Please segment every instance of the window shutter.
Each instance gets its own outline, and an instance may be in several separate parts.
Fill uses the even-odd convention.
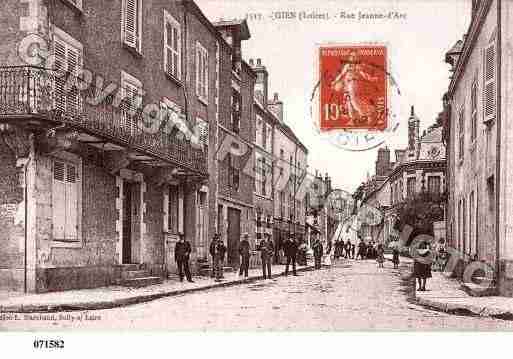
[[[484,93],[484,103],[483,107],[484,117],[484,122],[487,123],[495,119],[496,105],[496,53],[495,44],[492,44],[484,50],[484,87],[483,85]]]
[[[137,11],[138,13],[137,4],[138,0],[125,0],[124,2],[125,6],[124,11],[124,21],[123,28],[124,42],[129,46],[134,48],[138,48],[137,19]]]
[[[78,220],[78,208],[77,206],[78,202],[77,179],[77,170],[75,166],[67,163],[66,168],[66,206],[65,235],[65,239],[70,241],[74,241],[78,240],[77,230]]]
[[[203,121],[201,121],[200,130],[200,142],[205,146],[208,148],[209,142],[209,125],[207,122]]]
[[[66,77],[63,72],[67,71],[66,44],[59,39],[61,38],[55,37],[54,46],[55,65],[55,69],[58,73],[55,78],[55,95],[54,99],[55,103],[54,105],[57,110],[64,112],[66,109],[66,93],[65,89]]]
[[[70,84],[70,88],[66,88],[66,110],[72,114],[77,115],[81,107],[80,98],[80,94],[77,88],[77,77],[80,69],[82,65],[82,61],[80,51],[68,45],[67,48],[67,66],[68,74],[72,77],[72,81],[67,82]]]
[[[57,240],[61,240],[65,239],[65,229],[66,207],[66,195],[65,172],[65,163],[58,161],[54,161],[53,168],[53,179],[54,177],[52,188],[52,206],[53,228],[53,239]]]
[[[272,146],[272,126],[268,125],[267,126],[267,135],[266,142],[267,140],[266,149],[269,152],[271,152]]]

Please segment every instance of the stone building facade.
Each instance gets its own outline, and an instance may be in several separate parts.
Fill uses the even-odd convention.
[[[0,14],[10,23],[0,53],[0,89],[3,101],[0,112],[1,131],[0,152],[7,165],[2,167],[1,200],[3,233],[0,238],[0,287],[35,292],[102,286],[134,279],[143,281],[134,285],[154,282],[176,271],[173,252],[179,234],[183,234],[193,247],[191,262],[194,269],[198,259],[206,257],[209,233],[214,232],[216,220],[216,181],[208,181],[209,173],[218,173],[215,157],[217,121],[231,112],[231,105],[220,101],[220,65],[231,60],[232,48],[192,1],[163,1],[117,0],[108,2],[93,0],[76,2],[35,0],[29,9],[17,0],[9,0],[4,4],[9,10]],[[34,57],[28,52],[17,55],[17,48],[37,40],[47,52]]]
[[[448,220],[447,236],[452,246],[458,250],[465,264],[478,259],[494,269],[496,286],[501,294],[511,296],[513,292],[513,255],[511,215],[513,208],[511,158],[512,154],[513,134],[508,116],[510,111],[512,82],[509,75],[513,67],[512,59],[508,51],[513,39],[511,20],[513,13],[513,5],[510,1],[476,0],[472,2],[471,20],[466,36],[448,51],[445,59],[451,66],[451,81],[446,96],[446,136],[448,143],[448,167],[449,199],[447,208]]]

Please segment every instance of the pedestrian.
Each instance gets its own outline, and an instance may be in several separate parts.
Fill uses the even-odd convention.
[[[189,259],[191,251],[191,246],[189,242],[185,238],[184,234],[180,232],[179,236],[179,240],[175,246],[175,261],[177,264],[179,273],[180,281],[183,282],[184,274],[187,279],[187,281],[192,283],[194,282],[192,279],[189,266]]]
[[[343,242],[341,240],[337,239],[337,241],[335,243],[335,259],[342,257],[342,256],[343,248],[342,250]]]
[[[384,266],[384,249],[382,243],[378,244],[376,251],[376,261],[378,262],[378,266],[379,268],[383,268]]]
[[[356,257],[357,260],[358,258],[359,256],[361,260],[365,259],[365,242],[361,238],[360,241],[358,245],[358,251]]]
[[[426,291],[426,286],[427,278],[431,278],[431,262],[432,264],[431,252],[426,242],[422,242],[417,250],[417,254],[414,259],[413,276],[417,279],[419,287],[418,290],[421,291]]]
[[[356,246],[357,245],[353,244],[351,246],[351,259],[355,259],[355,254]]]
[[[294,237],[290,236],[290,237],[286,239],[283,243],[283,248],[286,259],[285,275],[288,275],[289,267],[290,264],[292,264],[293,275],[297,277],[296,266],[296,258],[298,250],[298,244]]]
[[[321,261],[323,253],[323,247],[321,242],[319,238],[317,236],[314,240],[312,247],[314,253],[315,269],[320,269],[321,267]]]
[[[399,260],[399,251],[397,247],[398,246],[394,246],[393,250],[393,254],[392,261],[394,265],[394,269],[397,269],[400,261]]]
[[[222,266],[224,259],[224,255],[226,251],[226,248],[220,237],[219,233],[215,233],[212,240],[209,251],[212,257],[212,261],[213,267],[212,278],[213,276],[218,283],[223,277],[224,279],[223,272],[223,266]]]
[[[274,246],[272,241],[270,238],[270,234],[266,233],[264,238],[259,244],[258,249],[261,253],[262,266],[263,274],[263,279],[267,279],[267,278],[271,279],[271,264],[273,256],[274,250]]]
[[[249,267],[250,251],[249,237],[248,233],[244,233],[242,237],[242,239],[239,244],[239,254],[241,258],[240,270],[239,271],[239,276],[242,276],[244,272],[244,277],[247,278],[248,276]]]
[[[345,249],[346,257],[347,258],[349,259],[351,256],[351,251],[352,245],[350,239],[348,239],[345,245]]]

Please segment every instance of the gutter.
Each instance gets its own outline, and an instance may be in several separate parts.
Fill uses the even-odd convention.
[[[501,66],[502,62],[501,35],[502,31],[501,26],[501,1],[497,1],[497,55],[497,87],[498,91],[496,111],[497,128],[496,153],[496,228],[496,263],[495,267],[496,275],[496,280],[498,281],[500,270],[500,234],[499,230],[500,220],[500,205],[501,161],[501,105],[501,97],[502,93],[501,78],[502,70]]]

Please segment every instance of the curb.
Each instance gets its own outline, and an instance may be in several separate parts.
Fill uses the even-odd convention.
[[[263,279],[263,274],[245,279],[237,279],[232,281],[222,282],[217,282],[204,286],[199,287],[174,290],[152,294],[141,295],[109,301],[86,302],[69,304],[55,304],[47,305],[43,304],[15,305],[0,306],[0,313],[47,313],[77,311],[92,310],[109,309],[142,303],[149,302],[160,298],[176,296],[184,294],[225,287],[233,286],[241,284],[250,283]],[[313,271],[314,265],[297,268],[297,272]],[[284,275],[284,273],[271,274],[271,278],[276,278]]]

